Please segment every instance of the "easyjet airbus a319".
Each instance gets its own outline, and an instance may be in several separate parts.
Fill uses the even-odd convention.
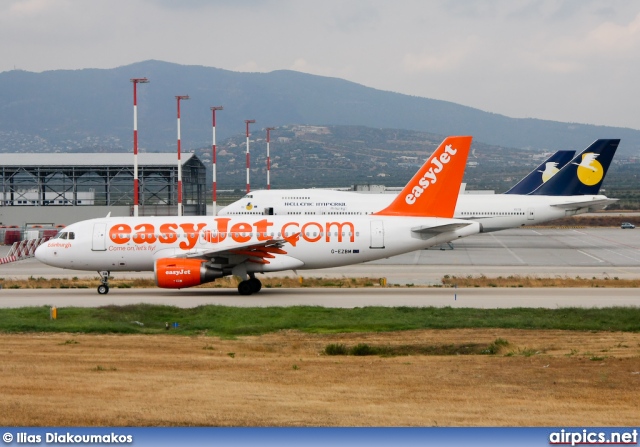
[[[98,271],[102,277],[98,292],[104,294],[109,292],[108,278],[111,272],[132,271],[153,271],[159,288],[188,288],[229,275],[242,277],[238,290],[240,294],[247,295],[260,291],[261,283],[255,273],[336,267],[374,260],[409,252],[481,232],[480,222],[452,219],[472,139],[468,136],[446,138],[393,202],[380,211],[364,216],[317,216],[135,217],[98,218],[69,225],[53,239],[41,245],[35,252],[36,259],[46,264],[69,269]]]

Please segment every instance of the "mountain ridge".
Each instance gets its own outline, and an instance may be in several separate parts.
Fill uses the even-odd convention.
[[[79,148],[94,149],[105,148],[131,150],[133,125],[131,77],[148,77],[151,83],[138,86],[138,123],[140,147],[152,152],[174,150],[176,143],[176,95],[190,95],[191,100],[181,103],[181,136],[183,147],[191,149],[211,145],[211,106],[223,105],[225,109],[217,114],[217,136],[221,139],[245,133],[244,119],[255,119],[250,132],[257,135],[263,128],[293,124],[346,125],[413,130],[442,135],[473,135],[475,141],[497,146],[541,150],[582,149],[597,138],[622,138],[618,153],[630,156],[640,156],[640,129],[558,122],[533,118],[513,118],[445,101],[380,90],[338,78],[308,74],[290,70],[276,70],[266,73],[246,73],[199,65],[184,65],[155,60],[148,60],[109,69],[50,70],[38,73],[15,70],[0,73],[0,134],[5,142],[0,151],[32,150],[34,144],[62,151]]]

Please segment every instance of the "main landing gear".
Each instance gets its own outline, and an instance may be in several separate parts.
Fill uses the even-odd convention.
[[[238,284],[238,292],[242,295],[250,295],[254,293],[258,293],[261,289],[262,285],[260,280],[256,278],[254,273],[249,273],[249,279],[242,281]]]
[[[108,271],[99,271],[101,284],[102,285],[98,286],[97,290],[99,294],[107,294],[109,291],[109,287],[108,280],[110,272]]]

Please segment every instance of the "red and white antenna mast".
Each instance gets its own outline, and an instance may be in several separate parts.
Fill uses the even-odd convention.
[[[255,123],[255,120],[245,120],[246,126],[246,192],[249,193],[250,191],[250,157],[249,142],[250,138],[249,125],[251,123]]]
[[[215,106],[211,107],[212,115],[212,166],[213,170],[212,189],[212,208],[213,216],[217,216],[217,189],[216,166],[217,162],[216,143],[216,111],[223,110],[223,106]]]
[[[177,192],[178,204],[178,211],[177,215],[182,217],[182,177],[181,154],[181,142],[180,119],[180,101],[190,99],[188,95],[184,95],[180,96],[175,96],[177,103],[177,146],[178,180],[178,188]]]
[[[270,164],[271,166],[270,159],[270,131],[276,129],[273,127],[268,127],[266,128],[267,138],[266,137],[267,145],[267,152],[266,156],[267,170],[267,190],[270,190],[271,183],[270,182]]]
[[[137,83],[147,83],[149,82],[147,78],[133,78],[129,80],[133,83],[133,141],[134,163],[134,186],[133,184],[134,192],[134,217],[138,217],[139,205],[139,191],[138,168],[138,144],[137,121]]]

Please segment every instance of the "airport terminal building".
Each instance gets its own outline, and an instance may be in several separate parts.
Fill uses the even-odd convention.
[[[105,216],[110,212],[112,216],[126,216],[133,215],[134,196],[133,191],[133,155],[129,153],[65,153],[43,154],[7,153],[0,156],[0,225],[26,227],[32,226],[67,225],[79,220]],[[139,215],[177,215],[177,185],[178,171],[176,153],[139,153],[138,158],[139,200]],[[194,153],[182,154],[183,215],[206,215],[206,168]]]

